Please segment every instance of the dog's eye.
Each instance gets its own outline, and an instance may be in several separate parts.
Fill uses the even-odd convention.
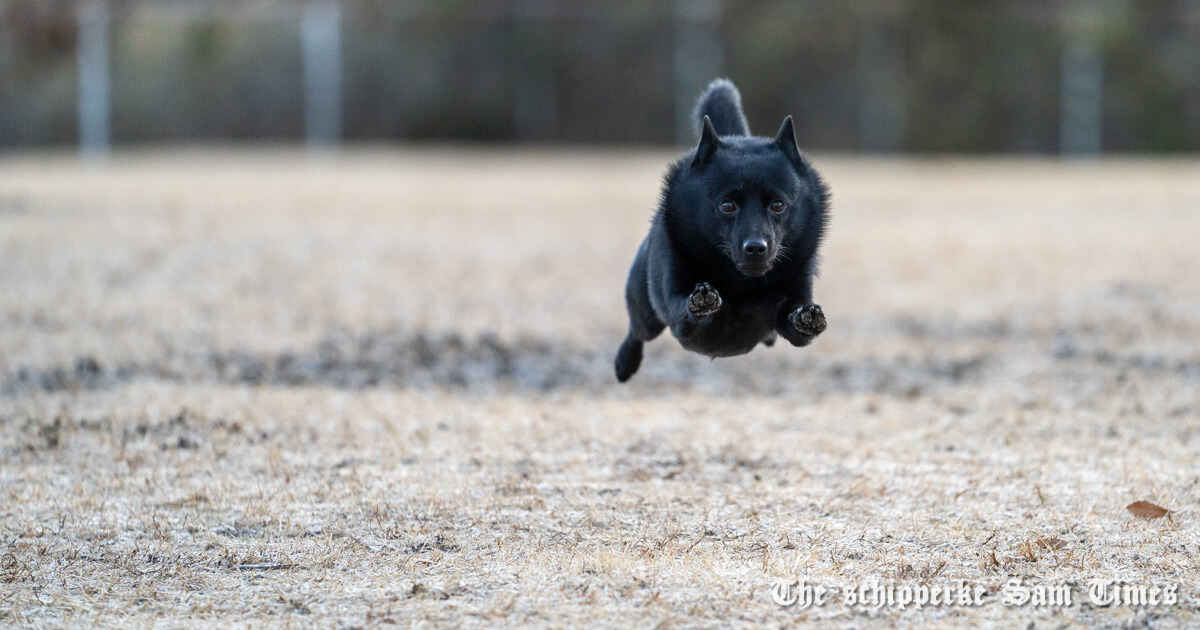
[[[736,205],[731,201],[726,200],[722,202],[719,206],[720,210],[725,213],[733,213],[736,209]]]
[[[773,213],[777,214],[782,212],[786,208],[785,204],[781,201],[776,200],[769,205],[769,210]]]

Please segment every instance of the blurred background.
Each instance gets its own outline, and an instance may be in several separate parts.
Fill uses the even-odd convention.
[[[860,152],[977,152],[1020,153],[1180,152],[1200,150],[1200,0],[962,2],[951,0],[751,1],[689,0],[632,3],[609,0],[333,0],[316,2],[196,0],[0,0],[0,149],[77,145],[101,153],[112,146],[190,142],[262,141],[322,144],[410,141],[662,145],[691,143],[690,112],[696,97],[711,77],[728,75],[741,87],[753,130],[772,134],[785,114],[795,114],[801,144],[808,149]]]

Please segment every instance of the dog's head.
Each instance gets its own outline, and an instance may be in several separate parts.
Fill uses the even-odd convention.
[[[682,204],[687,206],[692,232],[728,257],[739,272],[748,277],[764,276],[779,262],[796,253],[790,250],[807,231],[813,243],[820,237],[825,189],[798,149],[792,119],[788,116],[774,139],[736,136],[719,137],[709,119],[705,117],[700,141],[689,165],[680,165]]]

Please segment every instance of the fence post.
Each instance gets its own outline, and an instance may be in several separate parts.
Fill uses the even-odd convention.
[[[1066,155],[1095,155],[1102,152],[1104,67],[1102,48],[1105,27],[1128,19],[1129,3],[1125,0],[1068,0],[1059,7],[1060,35],[1061,39],[1059,145],[1060,153]]]
[[[858,71],[860,81],[858,99],[858,132],[859,150],[866,151],[897,152],[904,148],[907,111],[905,83],[904,43],[898,26],[899,12],[896,4],[885,4],[872,10],[863,20],[864,34],[858,46]]]
[[[78,16],[77,70],[78,74],[78,122],[80,155],[85,158],[102,157],[109,152],[111,145],[111,93],[109,59],[109,34],[111,18],[110,9],[104,4],[93,3],[83,6]]]
[[[1091,37],[1075,33],[1069,33],[1065,44],[1061,63],[1059,144],[1061,153],[1069,155],[1098,155],[1102,148],[1102,113],[1103,63],[1099,48]]]
[[[559,111],[558,86],[553,68],[544,51],[552,48],[559,22],[560,5],[553,0],[517,0],[513,7],[510,44],[514,49],[512,57],[513,91],[513,128],[516,139],[522,141],[552,139],[558,127]]]
[[[718,31],[722,10],[721,0],[674,0],[675,46],[673,55],[676,138],[682,144],[691,144],[698,138],[693,115],[696,100],[707,83],[718,76],[724,63],[723,50]]]
[[[304,106],[306,140],[310,146],[332,146],[338,144],[342,135],[342,98],[341,94],[342,74],[341,49],[342,11],[339,3],[334,1],[322,1],[306,5],[302,18],[302,48],[305,102]]]

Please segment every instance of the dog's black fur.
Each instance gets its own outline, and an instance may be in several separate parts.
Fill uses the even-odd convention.
[[[673,164],[667,172],[657,213],[632,265],[625,293],[631,328],[617,355],[614,366],[618,380],[625,382],[640,368],[644,343],[656,338],[667,326],[685,348],[713,358],[747,353],[760,343],[772,346],[778,334],[796,346],[805,346],[826,329],[826,321],[821,308],[811,302],[818,248],[826,227],[828,190],[797,145],[790,115],[774,139],[751,137],[736,87],[726,79],[714,80],[700,99],[696,111],[701,136],[697,148]]]

